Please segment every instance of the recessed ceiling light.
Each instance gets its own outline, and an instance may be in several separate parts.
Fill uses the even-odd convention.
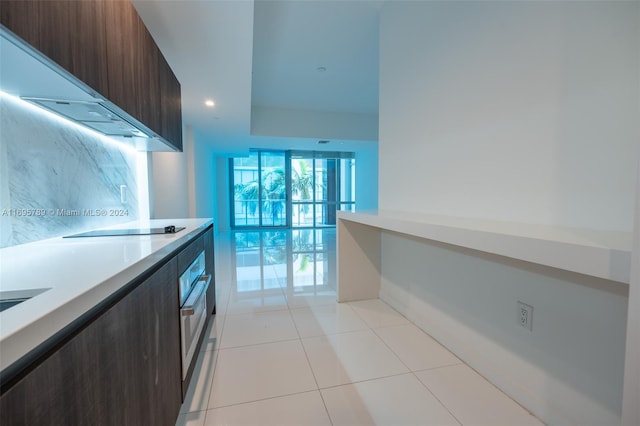
[[[215,102],[212,100],[210,99],[205,101],[205,105],[209,107],[213,107],[215,106]]]
[[[323,73],[321,72],[326,72],[327,70],[327,68],[323,66],[319,66],[321,67],[317,67],[316,71],[317,69],[317,71]]]

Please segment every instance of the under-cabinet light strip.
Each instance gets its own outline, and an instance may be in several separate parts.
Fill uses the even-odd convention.
[[[132,152],[138,151],[132,146],[128,144],[100,133],[80,124],[65,118],[59,115],[37,106],[35,104],[26,101],[17,96],[1,91],[0,92],[0,98],[13,102],[19,106],[27,109],[35,114],[43,115],[49,119],[53,120],[62,126],[67,126],[84,133],[91,137],[99,139],[106,144],[108,144]]]

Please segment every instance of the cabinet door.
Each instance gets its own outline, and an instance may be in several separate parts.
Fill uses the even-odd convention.
[[[104,19],[104,6],[102,1],[0,1],[1,23],[35,48],[85,83],[103,96],[108,97],[108,91],[106,73],[106,31]]]
[[[161,114],[160,73],[157,67],[158,59],[161,54],[152,37],[140,19],[138,19],[138,24],[135,29],[135,36],[140,50],[136,59],[138,71],[135,77],[135,84],[139,91],[139,115],[138,119],[145,124],[156,133],[164,137],[162,125]]]
[[[109,100],[117,105],[158,134],[162,135],[160,100],[159,72],[157,65],[160,52],[149,32],[132,4],[127,1],[111,1],[104,2],[106,27],[111,30],[107,32],[106,44],[108,85],[109,89]]]
[[[46,359],[37,367],[0,397],[0,424],[45,425],[173,425],[177,418],[181,401],[181,385],[177,283],[177,262],[174,258]]]
[[[106,98],[109,98],[108,87],[107,68],[108,64],[106,39],[107,33],[104,5],[104,1],[88,1],[73,1],[69,11],[72,21],[70,28],[70,50],[71,56],[68,70],[82,81]]]
[[[109,30],[106,37],[107,68],[106,73],[108,80],[108,94],[109,100],[139,120],[141,108],[137,101],[140,93],[139,88],[136,84],[136,66],[139,60],[139,39],[134,36],[139,19],[135,10],[129,2],[112,1],[104,1],[105,25]]]
[[[72,21],[74,2],[50,1],[11,1],[0,1],[0,9],[1,23],[45,55],[52,59],[67,70],[71,70],[71,45]]]
[[[206,269],[207,273],[211,275],[211,282],[206,296],[209,313],[216,314],[216,302],[215,279],[215,270],[214,247],[214,243],[213,230],[210,228],[204,236],[205,257]]]
[[[182,123],[181,100],[181,91],[180,84],[162,54],[160,54],[158,60],[158,67],[160,82],[160,102],[162,122],[162,136],[171,142],[178,149],[182,152]]]
[[[131,375],[140,389],[139,393],[130,392],[134,402],[138,398],[138,409],[141,419],[139,424],[162,425],[175,425],[181,403],[181,366],[177,260],[174,258],[143,283],[143,288],[137,300],[129,300],[128,309],[139,309],[136,321],[142,322],[145,326],[137,327],[132,323],[130,329],[136,331],[128,337],[138,340],[137,359],[130,359],[129,367]],[[135,347],[135,343],[130,340],[129,345]]]
[[[39,1],[26,1],[4,0],[0,2],[0,22],[6,27],[30,44],[42,52],[43,50],[39,47],[41,30],[44,23],[43,6],[43,2]]]

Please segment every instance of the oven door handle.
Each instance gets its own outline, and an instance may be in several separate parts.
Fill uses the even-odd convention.
[[[195,309],[199,302],[201,298],[205,295],[211,281],[211,275],[206,275],[199,278],[198,282],[181,309],[181,315],[186,316],[195,315]]]

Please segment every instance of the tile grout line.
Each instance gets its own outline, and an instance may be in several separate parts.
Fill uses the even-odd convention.
[[[224,314],[222,314],[223,320],[222,327],[219,338],[219,342],[218,349],[222,341],[224,333],[224,326],[226,322],[227,312],[227,306],[229,297],[229,293],[227,296],[227,302],[225,303]],[[218,312],[217,307],[216,306],[216,311],[217,313]],[[218,314],[216,313],[216,317]]]
[[[207,418],[212,396],[213,390],[213,385],[215,378],[219,356],[219,346],[222,342],[222,338],[225,330],[226,316],[227,307],[231,289],[230,286],[229,291],[227,295],[227,301],[225,305],[224,313],[225,313],[222,317],[222,321],[220,334],[219,339],[218,346],[217,350],[214,346],[215,355],[214,353],[214,364],[213,371],[210,384],[209,385],[209,396],[207,400],[207,405],[204,414],[203,425],[205,425]],[[216,318],[218,315],[216,313]],[[216,310],[217,313],[217,307]]]
[[[209,384],[209,395],[206,408],[204,410],[204,416],[202,425],[206,425],[206,423],[210,408],[213,391],[213,384],[215,379],[218,361],[219,362],[220,348],[225,330],[226,319],[228,311],[228,306],[232,289],[234,285],[233,273],[232,271],[228,286],[225,286],[224,290],[221,290],[221,293],[226,293],[224,304],[220,334],[217,340],[217,348],[214,347],[214,351],[218,351],[214,355],[215,361],[211,381]],[[216,318],[218,315],[218,307],[216,307]],[[228,246],[229,252],[232,252],[232,248]]]
[[[200,370],[204,370],[204,358],[207,353],[213,353],[214,361],[213,370],[211,374],[211,384],[212,384],[216,366],[217,364],[217,349],[210,349],[200,350],[198,353],[196,363],[200,362],[200,358],[202,358],[202,365]],[[197,386],[198,380],[201,377],[202,371],[198,371],[197,377],[195,368],[192,375],[191,382],[187,390],[187,394],[194,388]],[[184,401],[181,405],[180,415],[185,415],[190,413],[206,411],[207,408],[201,409],[192,410],[183,412],[182,409],[185,403]],[[213,327],[213,323],[210,323],[205,331],[206,332],[210,333],[211,327]],[[207,400],[206,406],[208,407],[209,399],[210,399],[211,387],[209,387],[209,396]],[[216,314],[214,321],[220,317]],[[224,317],[222,316],[222,320],[224,323]]]
[[[306,394],[320,391],[316,389],[314,390],[309,390],[300,392],[296,392],[279,395],[266,397],[248,401],[233,403],[228,404],[217,407],[209,408],[205,410],[195,411],[194,412],[210,411],[232,407],[242,406],[243,405],[266,401],[298,395]]]
[[[333,426],[333,420],[328,409],[326,402],[322,393],[321,389],[318,389],[318,394],[319,394],[324,407],[327,414],[327,416],[331,425]]]
[[[489,384],[492,388],[510,400],[522,409],[531,416],[538,420],[539,422],[544,424],[541,419],[540,419],[525,407],[504,391],[492,382],[479,372],[473,367],[465,362],[461,360],[461,363],[454,365],[463,365],[472,370],[476,374],[484,381]],[[448,367],[455,366],[453,365]]]
[[[323,396],[318,383],[316,375],[312,368],[311,363],[300,333],[298,329],[298,326],[296,322],[290,307],[289,309],[289,313],[296,329],[297,334],[298,332],[299,341],[305,355],[309,369],[311,372],[315,382],[316,386],[316,390],[320,396],[322,402],[326,413],[330,423],[333,426],[333,422],[330,415],[329,411]]]
[[[227,351],[232,350],[249,348],[254,347],[274,344],[281,343],[292,342],[297,340],[301,340],[298,338],[289,338],[289,339],[270,341],[266,342],[254,343],[245,345],[229,347],[225,348],[220,348],[217,350],[222,351]]]
[[[282,312],[289,309],[288,307],[283,307],[285,308],[270,309],[266,310],[254,311],[250,312],[232,313],[228,313],[226,314],[227,316],[236,317],[244,315],[252,315],[266,313],[278,312]]]
[[[407,368],[408,372],[414,373],[413,372],[413,371],[402,359],[390,346],[377,332],[376,334],[376,329],[373,328],[371,329],[375,336],[382,342],[384,346],[388,348],[400,362],[401,364]]]
[[[305,347],[303,341],[292,313],[291,314],[291,309],[289,309],[289,314],[296,330],[297,335],[298,333],[298,338],[297,340],[299,341],[305,355],[305,358],[310,371],[311,371],[314,381],[316,385],[316,390],[320,389],[314,372],[312,367]]]
[[[212,377],[209,389],[209,397],[207,401],[207,406],[205,410],[204,409],[204,414],[203,425],[207,424],[206,423],[207,417],[209,413],[211,400],[213,392],[213,384],[217,367],[218,361],[219,353],[215,355],[214,367],[213,370]]]
[[[403,325],[390,325],[374,328],[371,329],[377,337],[398,357],[403,365],[408,369],[410,373],[438,402],[455,420],[457,422],[462,426],[463,424],[443,402],[430,390],[428,386],[419,379],[415,371],[405,364],[399,356],[376,331],[376,329],[381,329],[388,328],[396,326],[398,327]],[[411,324],[417,327],[413,322],[400,313],[397,313],[407,320]],[[442,366],[429,369],[419,370],[420,371],[424,371],[431,370],[444,367]],[[459,365],[457,364],[451,364],[454,365]],[[387,303],[383,301],[383,303]],[[425,332],[425,334],[429,334]]]
[[[235,346],[225,347],[220,347],[220,350],[224,350],[237,348],[241,348],[251,346],[257,346],[255,345],[274,343],[283,342],[295,340],[301,338],[295,324],[295,322],[289,309],[287,309],[289,319],[293,325],[296,332],[297,337],[283,338],[279,338],[275,340],[271,340],[264,342],[253,343],[243,344]],[[277,313],[284,313],[286,310],[280,310],[276,311],[272,311],[243,314],[247,316],[247,319],[255,319],[250,317],[261,316],[266,316]],[[234,316],[237,318],[239,315]],[[233,315],[230,316],[234,317]]]
[[[402,373],[392,374],[371,378],[353,381],[354,382],[342,383],[333,385],[319,388],[320,391],[325,390],[333,389],[346,386],[364,383],[385,379],[413,374],[412,370]]]
[[[411,374],[438,402],[455,420],[460,426],[464,425],[451,411],[428,387],[428,386],[419,379],[416,374],[416,371],[412,370],[391,347],[375,330],[380,329],[388,328],[396,326],[397,327],[404,325],[402,324],[398,324],[396,325],[390,325],[378,327],[371,327],[370,329],[374,334],[396,357],[407,369],[408,373],[399,374],[395,375],[387,376],[385,377],[391,377],[403,375],[407,374]],[[403,315],[399,312],[397,313],[407,320],[411,324],[415,326],[416,325]],[[419,370],[420,371],[433,370],[431,369]],[[366,381],[376,380],[378,379],[371,379]],[[356,383],[366,382],[365,381],[359,382],[353,382]],[[441,368],[444,366],[436,367],[437,368]],[[352,309],[357,313],[356,309]],[[458,365],[457,363],[452,365]]]
[[[330,420],[332,421],[322,393],[323,390],[342,387],[356,384],[363,383],[394,377],[407,375],[411,374],[417,379],[424,388],[424,385],[415,375],[414,371],[406,365],[395,351],[377,334],[375,329],[401,326],[406,324],[394,324],[375,328],[369,325],[361,315],[351,305],[348,301],[347,305],[362,322],[368,328],[361,330],[354,330],[335,333],[326,333],[321,335],[304,337],[304,339],[309,339],[327,337],[337,335],[353,333],[364,332],[369,330],[373,332],[374,336],[382,342],[384,346],[388,348],[397,359],[407,370],[406,372],[367,379],[345,383],[324,387],[317,387]],[[438,400],[439,403],[450,413],[449,409]],[[461,424],[456,417],[452,415],[456,421]],[[303,344],[307,358],[306,349]],[[308,308],[312,314],[311,308]]]
[[[416,373],[412,371],[413,376],[418,380],[418,381],[438,402],[461,426],[463,425],[463,423],[451,410],[444,402],[440,400],[436,394],[423,382],[419,379]],[[426,370],[422,370],[420,371],[424,371]]]

